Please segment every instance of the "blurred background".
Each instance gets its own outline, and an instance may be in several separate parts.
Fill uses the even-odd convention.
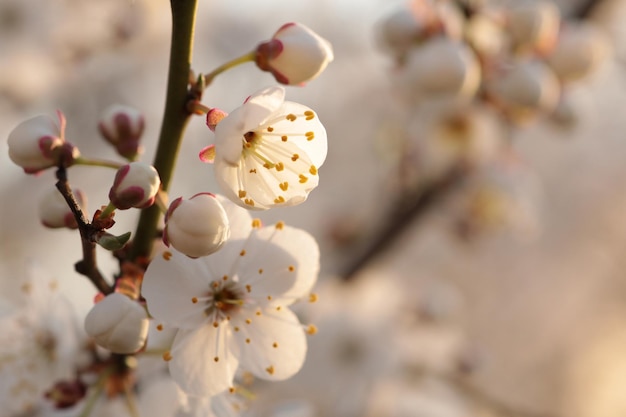
[[[320,331],[310,342],[308,359],[302,372],[288,382],[254,386],[258,399],[252,406],[257,415],[304,416],[543,416],[602,417],[626,415],[626,164],[625,0],[567,1],[551,3],[562,16],[561,30],[582,17],[602,32],[601,55],[593,73],[567,84],[560,78],[554,103],[518,113],[506,95],[520,86],[502,81],[523,54],[505,32],[485,32],[471,39],[466,24],[480,11],[507,29],[518,2],[445,2],[461,20],[459,34],[446,19],[416,36],[420,2],[393,0],[302,0],[297,2],[241,0],[234,2],[204,1],[200,4],[192,68],[204,73],[268,40],[283,23],[298,20],[332,42],[336,58],[319,78],[302,87],[287,87],[287,98],[315,109],[328,130],[329,156],[320,171],[320,185],[303,205],[261,213],[263,221],[282,220],[312,232],[322,248],[322,273],[318,287],[319,303],[300,307],[299,313],[316,323]],[[0,0],[0,283],[1,294],[9,301],[17,293],[19,277],[27,273],[27,261],[36,259],[58,282],[81,316],[91,307],[95,289],[72,269],[81,252],[77,232],[45,229],[38,221],[38,198],[54,185],[54,172],[28,177],[8,159],[6,137],[17,124],[30,116],[62,110],[68,119],[66,137],[87,156],[116,160],[115,152],[98,136],[97,123],[103,109],[118,102],[140,108],[146,119],[144,162],[152,160],[163,109],[170,32],[169,3],[162,0],[49,0]],[[415,58],[409,50],[394,49],[407,31],[411,33],[411,48],[422,48],[431,37],[446,36],[480,49],[481,40],[508,39],[498,48],[516,50],[500,62],[501,49],[479,62],[483,79],[470,96],[440,103],[432,91],[412,91],[412,77],[439,55]],[[213,139],[200,116],[188,127],[170,197],[217,191],[210,166],[199,162],[196,153]],[[249,63],[219,76],[206,92],[202,103],[230,111],[256,90],[276,82]],[[69,172],[70,183],[87,193],[89,211],[105,204],[114,173],[104,168],[73,167]],[[113,233],[134,230],[135,212],[118,213]],[[101,269],[111,276],[117,265],[104,250],[98,254]],[[464,143],[451,152],[443,143],[450,134]],[[551,52],[531,51],[528,56],[545,61]],[[399,9],[416,20],[390,19]]]

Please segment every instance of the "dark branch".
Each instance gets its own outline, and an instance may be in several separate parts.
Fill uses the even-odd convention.
[[[56,187],[63,196],[71,210],[77,222],[81,238],[83,259],[75,264],[75,270],[88,278],[101,293],[108,294],[112,292],[112,288],[107,282],[97,267],[96,258],[96,237],[101,231],[90,224],[72,192],[67,179],[66,168],[60,167],[56,172],[57,180]]]

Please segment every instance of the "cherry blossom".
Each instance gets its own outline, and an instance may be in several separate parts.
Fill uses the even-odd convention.
[[[296,300],[308,294],[316,280],[319,269],[319,249],[314,238],[305,231],[290,227],[281,222],[263,228],[258,219],[252,220],[248,212],[224,200],[231,228],[231,236],[218,253],[197,259],[190,258],[174,250],[161,252],[150,264],[145,274],[142,289],[150,314],[165,328],[174,327],[178,329],[171,348],[163,356],[174,379],[187,394],[195,396],[211,396],[232,388],[234,375],[239,365],[259,378],[271,380],[283,380],[295,374],[303,364],[307,348],[306,333],[313,331],[313,327],[306,329],[288,307]]]
[[[284,101],[285,90],[281,87],[270,87],[253,94],[245,103],[219,122],[215,129],[215,173],[218,185],[224,195],[244,208],[253,209],[266,209],[277,206],[292,206],[304,202],[309,194],[319,183],[318,170],[325,160],[327,152],[327,138],[325,129],[314,111],[303,105],[294,102]]]

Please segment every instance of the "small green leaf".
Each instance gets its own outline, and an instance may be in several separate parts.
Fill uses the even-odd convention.
[[[118,236],[115,236],[109,233],[104,233],[100,236],[96,242],[98,244],[102,247],[108,250],[112,251],[121,249],[128,241],[131,236],[131,231]]]

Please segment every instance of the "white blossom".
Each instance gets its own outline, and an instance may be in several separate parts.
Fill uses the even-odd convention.
[[[162,328],[174,327],[178,329],[171,348],[162,356],[168,362],[171,375],[185,392],[194,396],[211,396],[232,388],[234,375],[239,365],[259,378],[273,380],[287,379],[302,367],[306,351],[305,329],[288,306],[297,299],[307,294],[316,280],[319,269],[319,249],[314,239],[304,231],[280,223],[262,228],[258,220],[252,220],[246,211],[231,204],[225,204],[231,227],[231,237],[218,253],[197,259],[192,259],[173,250],[161,253],[150,263],[143,280],[142,289],[150,314],[162,324]]]
[[[50,228],[69,228],[74,229],[78,227],[75,217],[61,193],[55,188],[51,188],[45,195],[41,197],[38,208],[39,218],[43,225]],[[72,190],[78,204],[84,209],[86,205],[86,197],[84,193],[77,189]]]
[[[327,152],[327,141],[326,132],[315,112],[303,105],[292,102],[284,101],[285,90],[281,87],[271,87],[260,91],[249,97],[243,105],[232,112],[218,123],[215,129],[215,173],[218,185],[224,195],[244,208],[253,209],[266,209],[277,206],[292,206],[304,202],[309,194],[319,183],[318,170],[325,160]]]

